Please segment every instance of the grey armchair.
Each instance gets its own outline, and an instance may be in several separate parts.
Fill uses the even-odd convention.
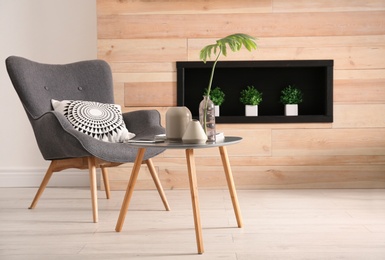
[[[38,146],[44,159],[51,161],[50,165],[30,207],[31,209],[35,207],[53,173],[72,168],[85,169],[89,170],[93,215],[93,221],[98,222],[96,168],[101,168],[107,199],[111,196],[108,180],[107,167],[112,167],[135,161],[137,150],[124,143],[113,143],[100,141],[90,136],[75,130],[68,120],[60,113],[53,111],[51,104],[51,99],[62,100],[79,100],[94,101],[104,103],[114,103],[112,75],[110,67],[105,61],[99,60],[84,61],[62,65],[44,64],[31,61],[21,57],[11,56],[6,59],[6,67],[11,80],[25,110],[34,132]],[[123,114],[123,119],[129,131],[135,133],[137,138],[147,138],[164,133],[164,129],[161,125],[159,112],[155,110],[142,110]],[[151,158],[165,151],[161,149],[147,149],[143,162],[147,165],[166,209],[169,210],[169,206]]]

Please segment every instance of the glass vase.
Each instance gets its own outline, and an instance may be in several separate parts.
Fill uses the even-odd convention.
[[[200,102],[199,109],[199,120],[205,133],[206,133],[208,142],[215,142],[216,140],[215,111],[215,107],[213,102],[211,101],[209,96],[203,96],[203,100]]]

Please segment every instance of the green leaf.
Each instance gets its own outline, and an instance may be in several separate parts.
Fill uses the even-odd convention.
[[[208,89],[208,94],[210,94],[211,86],[216,65],[217,62],[221,54],[227,57],[227,46],[234,52],[239,51],[243,46],[249,51],[253,51],[251,50],[257,49],[256,38],[246,34],[240,33],[236,34],[232,34],[218,40],[217,40],[215,44],[208,45],[201,49],[200,54],[200,58],[204,63],[211,58],[212,52],[216,56],[214,64],[212,70],[209,82]],[[217,53],[218,50],[218,55]]]
[[[215,44],[211,44],[213,45],[208,45],[203,48],[200,52],[200,58],[205,64],[208,58],[211,58],[211,54],[213,49],[214,49],[214,54],[216,54],[216,48],[219,47]]]
[[[280,100],[283,104],[298,104],[302,102],[303,100],[303,95],[301,90],[293,86],[289,85],[281,91],[281,95]]]
[[[224,56],[227,56],[227,47],[228,47],[234,52],[239,51],[242,47],[243,46],[249,51],[251,51],[257,48],[256,40],[257,39],[253,37],[246,34],[240,34],[242,33],[238,34],[233,34],[220,39],[216,41],[216,44],[209,45],[203,48],[201,52],[200,59],[205,62],[206,62],[207,59],[211,57],[211,55],[212,51],[215,55],[216,53],[216,48],[220,48],[221,51]]]
[[[247,86],[247,88],[243,89],[240,94],[240,102],[244,104],[245,105],[258,105],[262,102],[263,98],[262,97],[263,93],[258,91],[254,86]]]

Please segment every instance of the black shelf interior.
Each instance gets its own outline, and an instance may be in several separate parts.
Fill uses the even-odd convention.
[[[225,61],[217,63],[212,88],[219,86],[225,93],[225,100],[220,109],[220,117],[215,118],[217,123],[295,123],[318,122],[333,122],[333,60],[293,60],[291,61]],[[182,62],[177,62],[177,105],[189,108],[194,118],[198,118],[198,110],[199,104],[203,97],[204,89],[207,88],[213,62]],[[284,116],[284,105],[280,103],[280,94],[282,89],[290,84],[302,89],[304,100],[299,106],[299,116]],[[239,100],[241,90],[252,85],[263,93],[263,100],[259,106],[259,117],[245,117],[245,107]]]

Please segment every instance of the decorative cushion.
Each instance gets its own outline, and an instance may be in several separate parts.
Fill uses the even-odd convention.
[[[107,104],[89,101],[82,101],[66,100],[60,101],[52,99],[51,102],[54,110],[64,115],[74,127],[76,130],[102,141],[111,142],[126,142],[135,136],[135,134],[129,132],[124,123],[120,106],[115,104]]]

